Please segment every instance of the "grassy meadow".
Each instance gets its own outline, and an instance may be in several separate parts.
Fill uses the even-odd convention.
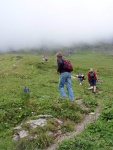
[[[57,66],[56,59],[55,55],[47,54],[48,61],[43,63],[42,59],[42,55],[36,55],[28,53],[5,53],[0,55],[0,96],[0,150],[28,150],[45,149],[49,146],[55,142],[55,137],[47,134],[50,130],[54,135],[57,131],[59,127],[63,134],[64,133],[74,131],[76,124],[82,121],[86,112],[82,108],[81,106],[72,101],[68,99],[61,99],[59,95],[58,86],[58,82],[59,76],[56,72]],[[113,93],[112,95],[113,87],[112,83],[113,79],[113,55],[108,55],[106,54],[88,51],[84,51],[75,53],[68,57],[65,56],[65,58],[71,60],[74,70],[72,73],[73,76],[79,73],[83,73],[85,75],[85,79],[82,86],[79,85],[77,79],[72,79],[72,83],[75,99],[83,99],[85,104],[89,107],[89,112],[93,112],[97,106],[101,106],[101,114],[98,120],[91,124],[87,126],[83,132],[78,135],[76,141],[73,137],[68,140],[64,140],[59,146],[58,150],[102,150],[112,150],[113,148]],[[37,115],[45,114],[54,116],[52,118],[47,120],[47,125],[44,127],[38,127],[34,130],[29,129],[31,135],[38,134],[38,138],[34,139],[25,138],[15,143],[12,139],[15,132],[13,128],[28,120],[34,119]],[[97,94],[95,95],[87,89],[89,87],[86,74],[90,68],[94,68],[96,71],[99,79],[104,82],[97,82]],[[63,123],[60,127],[54,119],[55,117],[63,121]],[[29,88],[30,92],[26,93],[23,92],[24,87]],[[16,58],[19,56],[19,59]]]

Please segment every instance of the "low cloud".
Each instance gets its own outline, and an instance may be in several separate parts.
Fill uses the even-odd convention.
[[[112,8],[113,4],[113,0],[85,0],[87,1],[81,0],[78,1],[74,0],[21,0],[17,1],[13,0],[5,0],[1,2],[0,7],[0,51],[5,51],[11,49],[11,48],[17,50],[23,48],[28,48],[46,46],[44,47],[68,46],[82,42],[90,43],[101,40],[109,40],[113,39],[113,29],[112,31],[113,23],[113,16],[112,18],[113,10]]]

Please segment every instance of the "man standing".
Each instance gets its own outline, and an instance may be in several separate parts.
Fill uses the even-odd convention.
[[[64,88],[64,84],[66,84],[67,92],[69,99],[72,99],[70,100],[74,101],[74,96],[72,88],[71,77],[71,71],[68,70],[68,72],[65,67],[64,69],[64,61],[63,63],[64,60],[62,58],[62,52],[61,54],[60,52],[56,54],[58,67],[57,72],[58,73],[60,74],[59,81],[59,87],[60,95],[63,99],[64,97],[65,99],[66,95]]]

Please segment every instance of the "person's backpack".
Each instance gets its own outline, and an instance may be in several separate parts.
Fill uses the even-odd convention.
[[[83,77],[82,74],[78,74],[78,78],[82,78]]]
[[[89,77],[92,78],[95,76],[94,71],[90,71],[92,72],[89,72]]]
[[[82,74],[78,74],[78,78],[83,78],[84,81],[84,75]]]
[[[74,70],[73,69],[72,63],[68,60],[63,60],[63,67],[65,70],[70,72]]]

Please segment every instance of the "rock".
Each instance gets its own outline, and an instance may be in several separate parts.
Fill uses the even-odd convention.
[[[28,136],[28,131],[22,130],[23,131],[19,131],[18,134],[20,138],[24,138],[24,137]]]
[[[21,126],[18,126],[14,128],[14,130],[18,130],[22,128]]]
[[[27,122],[29,124],[31,124],[29,125],[33,128],[36,128],[38,126],[43,126],[41,127],[45,126],[46,122],[46,119],[40,119],[36,120],[31,120]]]
[[[22,56],[16,56],[16,60],[18,60],[22,58]]]
[[[64,123],[60,120],[56,118],[55,120],[60,124]]]
[[[39,118],[52,118],[52,115],[41,115],[43,114],[36,116]]]
[[[20,138],[19,134],[14,134],[13,139],[13,141],[19,141],[20,139]]]

